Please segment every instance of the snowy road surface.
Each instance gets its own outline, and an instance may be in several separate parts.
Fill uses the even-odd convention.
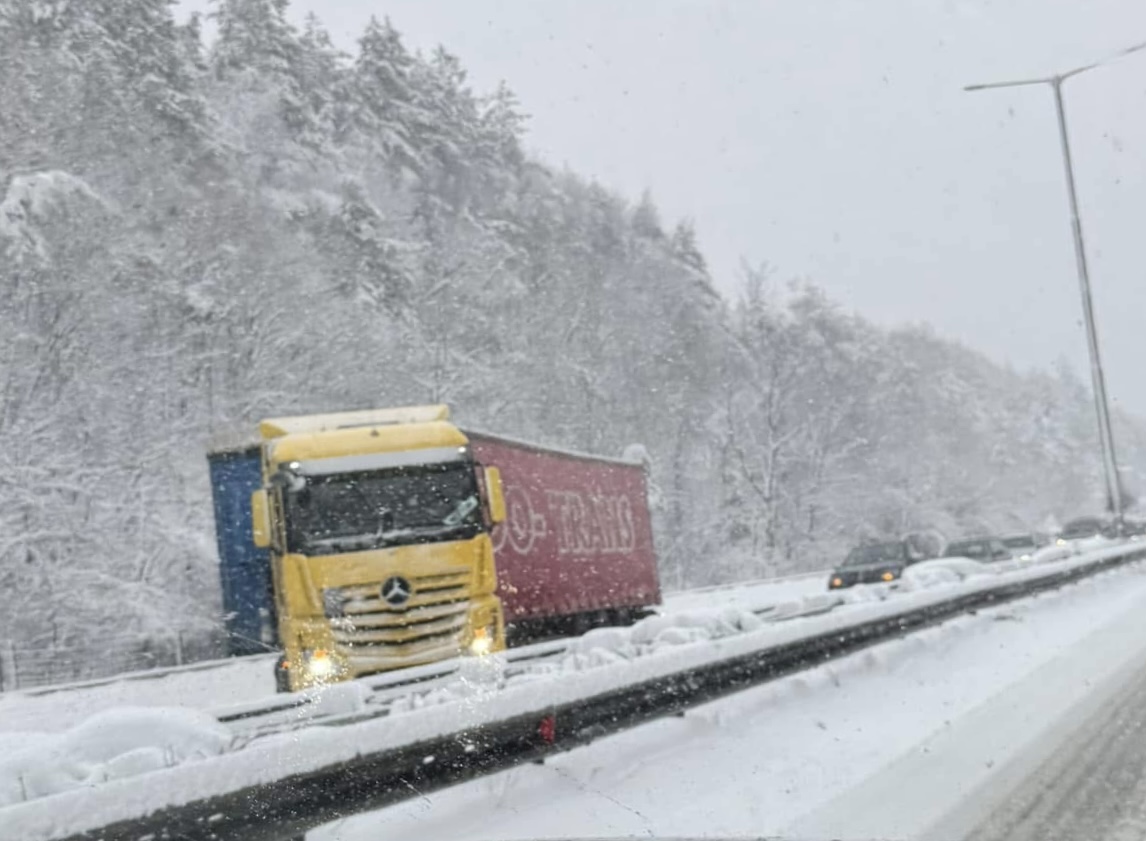
[[[1138,565],[1028,600],[967,616],[789,678],[614,736],[548,760],[419,797],[386,810],[343,820],[310,834],[312,841],[363,841],[383,836],[434,839],[501,839],[569,837],[778,835],[795,838],[963,838],[997,814],[1005,796],[1048,760],[1048,752],[1107,699],[1146,661],[1146,570]]]
[[[1059,731],[1063,738],[1039,745],[1036,753],[1019,755],[1012,764],[1012,778],[1026,774],[1017,786],[1005,788],[1005,798],[994,797],[998,805],[965,836],[972,841],[1039,841],[1043,839],[1141,839],[1146,837],[1146,670],[1140,662],[1123,671],[1095,694],[1095,703],[1081,705]],[[976,818],[982,810],[968,810]]]

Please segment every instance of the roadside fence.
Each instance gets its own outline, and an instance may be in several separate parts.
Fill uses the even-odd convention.
[[[0,692],[103,678],[125,673],[180,665],[224,656],[224,636],[220,633],[196,631],[113,637],[104,637],[82,645],[23,647],[10,640],[0,642]]]

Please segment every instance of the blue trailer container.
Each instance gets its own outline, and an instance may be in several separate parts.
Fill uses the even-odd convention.
[[[230,655],[243,655],[271,651],[278,647],[274,594],[269,551],[255,547],[252,536],[251,494],[262,485],[259,447],[215,451],[207,455],[213,496],[224,614]]]

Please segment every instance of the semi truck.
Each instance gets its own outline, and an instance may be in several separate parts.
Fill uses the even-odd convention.
[[[521,641],[580,632],[592,626],[633,622],[661,601],[644,465],[558,450],[453,425],[447,407],[438,405],[267,419],[258,424],[258,435],[209,452],[224,613],[231,655],[281,650],[275,669],[277,688],[288,691],[463,655],[484,656]]]

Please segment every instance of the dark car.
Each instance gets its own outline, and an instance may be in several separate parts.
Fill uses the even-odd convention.
[[[1123,525],[1123,536],[1131,538],[1138,538],[1146,536],[1146,521],[1133,520],[1129,519],[1125,519]]]
[[[850,551],[841,565],[834,570],[829,579],[829,589],[839,589],[865,583],[890,582],[900,577],[905,567],[913,562],[909,555],[906,545],[901,541],[866,544],[855,548]]]
[[[1007,560],[1013,557],[1013,553],[999,538],[991,537],[981,537],[957,541],[948,545],[944,553],[944,557],[961,557],[983,562],[991,562]]]
[[[1031,560],[1039,549],[1046,545],[1047,541],[1044,536],[1033,533],[1023,533],[1019,534],[1007,535],[1000,538],[1003,544],[1013,555],[1021,560]]]
[[[1059,536],[1060,541],[1078,540],[1102,536],[1113,536],[1113,528],[1111,523],[1101,517],[1081,517],[1070,521],[1065,524]]]

